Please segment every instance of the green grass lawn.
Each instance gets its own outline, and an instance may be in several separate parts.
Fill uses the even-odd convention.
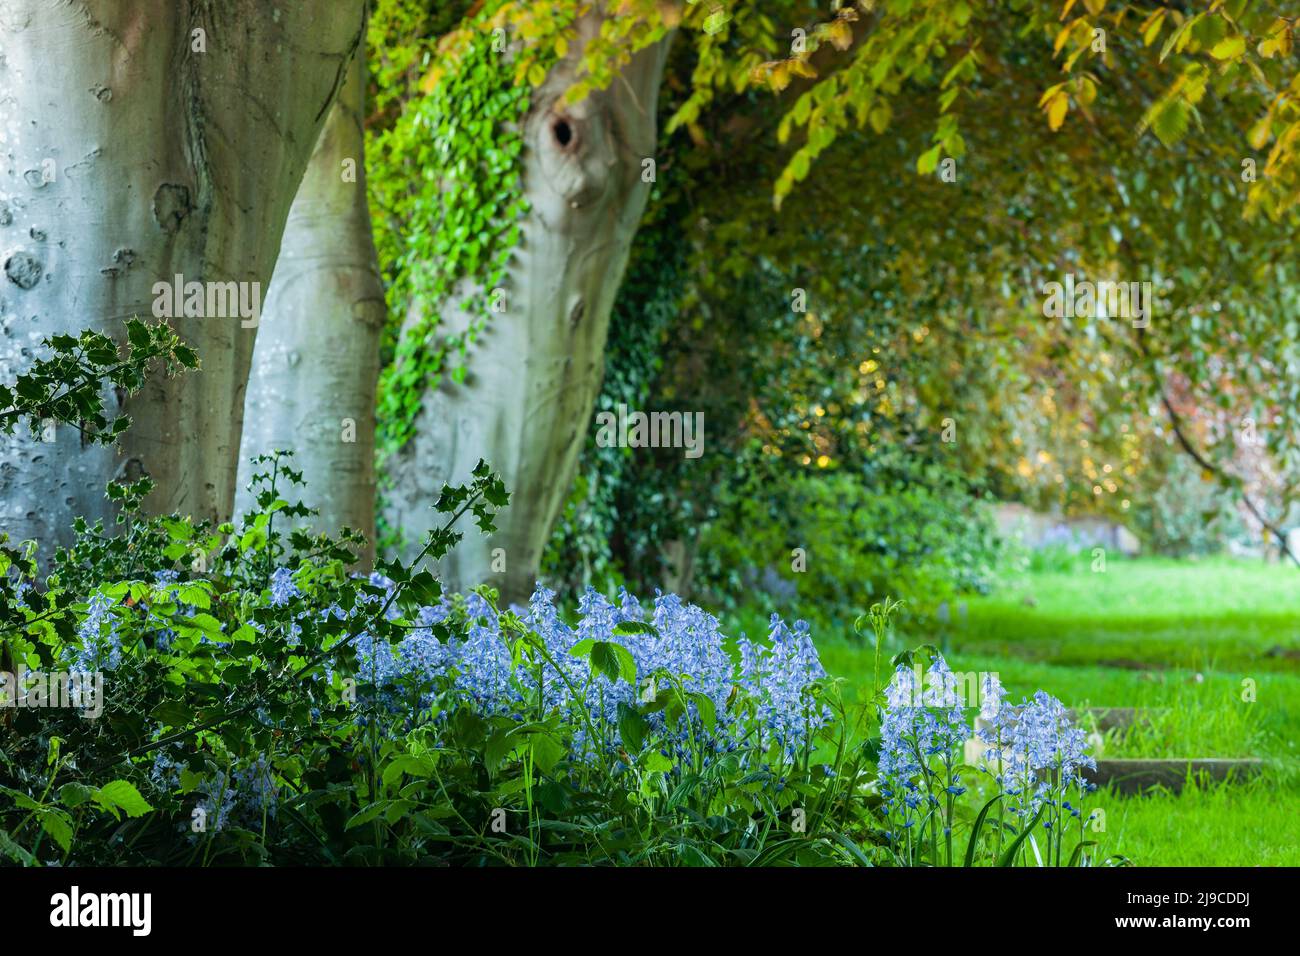
[[[1106,851],[1125,855],[1139,865],[1300,865],[1300,589],[1300,569],[1219,558],[1194,562],[1148,558],[1109,562],[1105,573],[1093,573],[1087,559],[1067,570],[1028,572],[1008,580],[990,596],[973,598],[939,635],[905,624],[891,652],[921,642],[941,643],[954,670],[997,672],[1014,700],[1042,688],[1072,706],[1157,708],[1153,723],[1124,737],[1109,734],[1103,745],[1106,757],[1262,757],[1268,761],[1262,775],[1251,782],[1132,797],[1102,791],[1092,798],[1105,812],[1105,832],[1097,837]],[[815,635],[827,670],[860,686],[870,685],[873,658],[865,643],[839,635]],[[737,622],[752,633],[762,629],[752,615]]]

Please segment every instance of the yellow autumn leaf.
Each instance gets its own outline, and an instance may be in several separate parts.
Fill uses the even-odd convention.
[[[878,134],[883,133],[888,127],[893,114],[888,102],[879,101],[870,109],[868,116],[868,121],[873,130]]]
[[[1064,92],[1056,94],[1048,104],[1046,109],[1049,127],[1053,131],[1059,130],[1063,124],[1069,108],[1069,98]]]
[[[441,79],[444,72],[443,68],[438,65],[434,65],[424,76],[420,84],[420,88],[423,93],[430,93],[434,90]]]
[[[659,11],[661,21],[664,26],[669,29],[673,29],[680,24],[682,17],[681,7],[677,3],[660,1],[657,6]]]
[[[811,64],[804,58],[797,57],[786,61],[790,70],[791,74],[805,78],[812,79],[817,78],[817,73]]]
[[[770,71],[768,75],[769,82],[773,89],[777,92],[784,90],[790,83],[790,70],[787,62],[783,61],[776,64]]]
[[[1053,55],[1058,54],[1064,46],[1073,30],[1074,23],[1072,22],[1061,29],[1058,33],[1055,39],[1053,49]]]
[[[1252,147],[1257,150],[1262,149],[1267,143],[1271,134],[1271,124],[1269,116],[1265,116],[1252,126],[1248,134],[1248,141]]]
[[[1212,47],[1210,52],[1213,57],[1220,60],[1234,59],[1239,56],[1245,51],[1246,43],[1245,38],[1239,35],[1222,39]]]
[[[829,40],[837,50],[845,51],[852,45],[853,39],[852,29],[849,23],[842,19],[838,19],[829,26]]]
[[[1095,101],[1097,93],[1095,82],[1089,77],[1081,77],[1076,89],[1076,96],[1081,106],[1087,106],[1091,104]]]
[[[1145,46],[1151,46],[1158,37],[1164,22],[1165,12],[1162,8],[1153,15],[1145,26],[1143,32],[1143,41]]]

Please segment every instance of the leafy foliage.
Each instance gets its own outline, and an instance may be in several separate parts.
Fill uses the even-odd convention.
[[[987,591],[1003,558],[989,514],[961,476],[936,463],[897,452],[880,454],[860,470],[789,472],[787,464],[757,457],[748,478],[729,488],[719,505],[719,518],[702,534],[697,586],[731,607],[751,599],[757,591],[780,607],[806,608],[825,624],[846,624],[864,602],[882,601],[889,595],[906,595],[912,613],[933,616],[938,606],[963,593]]]
[[[176,336],[165,322],[149,325],[135,318],[127,322],[127,342],[123,348],[101,332],[85,331],[78,336],[62,334],[44,340],[41,347],[49,353],[37,359],[12,385],[0,383],[0,433],[11,434],[20,422],[26,421],[34,433],[47,421],[75,424],[85,441],[111,445],[130,424],[129,416],[118,416],[111,421],[105,416],[105,389],[111,387],[132,395],[140,389],[154,364],[161,364],[166,375],[199,368],[198,356]]]
[[[526,208],[521,180],[522,124],[530,102],[530,87],[513,83],[509,71],[502,68],[505,50],[487,26],[498,4],[488,4],[463,29],[458,43],[445,43],[435,51],[428,37],[423,42],[426,57],[454,57],[455,70],[435,65],[425,92],[406,101],[391,126],[375,136],[370,177],[375,186],[377,247],[389,275],[387,293],[391,317],[390,360],[381,376],[378,403],[380,460],[410,439],[426,388],[434,388],[445,369],[459,382],[466,376],[465,356],[491,315],[492,290],[501,288]],[[444,312],[458,307],[469,317],[463,331],[437,333]],[[381,18],[375,18],[371,34],[393,28]],[[381,77],[395,69],[381,61]]]

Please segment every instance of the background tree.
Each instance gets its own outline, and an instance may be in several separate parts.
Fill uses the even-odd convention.
[[[242,513],[253,507],[252,493],[246,489],[255,470],[249,459],[275,449],[292,449],[319,513],[314,520],[324,529],[352,528],[361,531],[369,541],[362,559],[368,564],[374,557],[376,484],[374,466],[375,396],[379,367],[379,345],[386,309],[367,200],[364,152],[363,107],[366,77],[364,56],[355,56],[292,205],[267,299],[249,381],[241,455],[238,506]]]
[[[401,150],[399,164],[433,158],[432,180],[381,198],[381,209],[404,225],[421,215],[430,217],[400,243],[399,273],[389,295],[406,317],[382,383],[380,416],[385,469],[384,519],[400,553],[406,553],[441,485],[487,459],[514,493],[491,540],[467,541],[443,562],[442,573],[457,588],[487,579],[500,586],[505,600],[523,600],[531,592],[546,536],[567,495],[587,417],[600,384],[608,314],[654,173],[656,96],[670,24],[658,16],[617,22],[605,9],[562,4],[523,7],[497,4],[486,9],[439,42],[444,60],[427,79],[432,94],[411,104],[414,129],[435,131],[427,153]],[[473,359],[441,377],[445,357],[470,350]],[[392,152],[408,127],[401,124],[383,150]],[[532,93],[517,85],[520,79],[537,84]]]

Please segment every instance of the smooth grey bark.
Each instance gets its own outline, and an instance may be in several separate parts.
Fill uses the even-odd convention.
[[[603,375],[603,357],[610,312],[650,188],[642,161],[653,158],[656,139],[656,102],[669,40],[639,52],[608,87],[569,107],[559,101],[574,82],[583,42],[599,30],[600,17],[590,14],[579,23],[579,39],[536,92],[524,128],[524,189],[531,206],[509,274],[504,313],[494,314],[470,352],[467,381],[459,386],[448,378],[425,397],[414,437],[387,461],[383,506],[386,523],[406,536],[399,553],[409,559],[435,516],[431,508],[444,482],[464,482],[481,458],[501,474],[511,497],[490,539],[468,524],[464,540],[439,565],[444,583],[456,590],[487,582],[500,589],[503,601],[526,601],[534,585],[545,544],[568,495]],[[443,313],[451,332],[465,329],[467,316]]]
[[[249,380],[236,503],[237,511],[248,511],[254,502],[246,487],[253,471],[248,458],[278,449],[293,450],[292,466],[305,474],[304,500],[321,512],[313,522],[317,529],[334,532],[344,525],[363,532],[371,544],[361,560],[367,567],[373,562],[375,529],[374,435],[379,344],[386,308],[366,196],[364,168],[364,57],[357,55],[322,133],[289,215],[264,310]]]
[[[4,0],[0,16],[0,377],[13,378],[46,335],[96,328],[121,338],[129,317],[152,319],[159,282],[238,283],[250,304],[271,275],[286,215],[314,145],[361,36],[363,0],[326,0],[278,5],[257,0],[134,0],[127,2]],[[72,516],[108,517],[105,483],[148,473],[158,486],[147,502],[151,510],[218,519],[228,516],[233,502],[245,383],[257,329],[231,305],[214,300],[216,316],[174,318],[171,325],[199,354],[203,369],[169,380],[154,378],[136,397],[109,396],[108,410],[122,409],[135,420],[118,450],[84,446],[76,428],[60,427],[49,445],[24,434],[0,440],[0,528],[15,538],[38,538],[45,552],[70,541]]]

